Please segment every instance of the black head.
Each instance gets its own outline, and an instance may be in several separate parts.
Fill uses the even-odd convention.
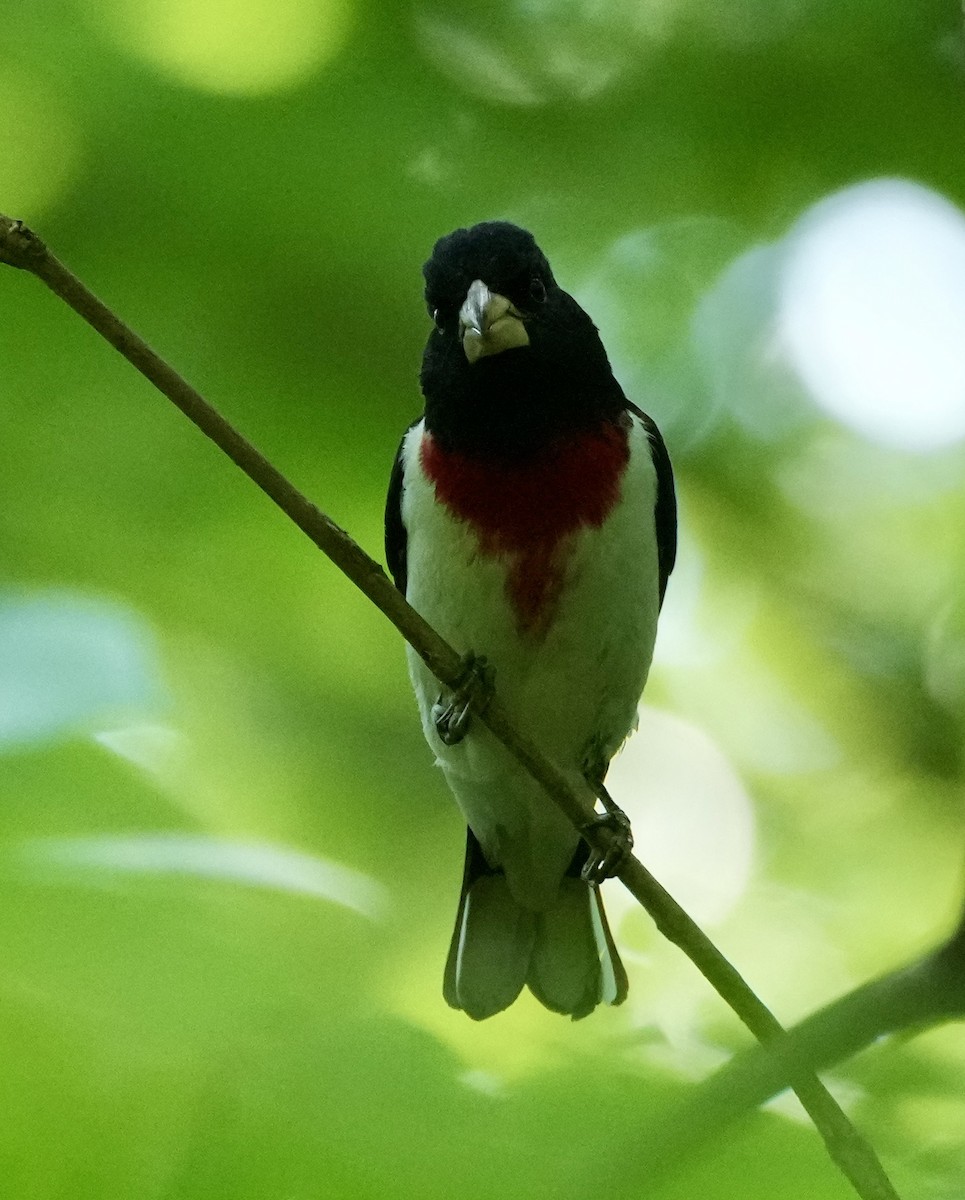
[[[437,241],[430,259],[423,267],[427,308],[434,321],[441,325],[458,320],[458,313],[474,280],[482,280],[493,292],[504,296],[523,311],[534,309],[544,302],[548,291],[556,286],[550,266],[531,233],[507,222],[493,221],[479,224],[468,229],[459,229]]]
[[[426,426],[446,447],[476,454],[519,458],[539,451],[563,435],[617,418],[627,403],[613,376],[595,326],[576,301],[558,286],[546,259],[530,233],[508,222],[488,222],[458,230],[439,240],[424,268],[426,304],[435,324],[424,353],[421,381],[426,401]]]

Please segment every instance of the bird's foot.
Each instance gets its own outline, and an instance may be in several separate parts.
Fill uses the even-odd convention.
[[[591,845],[588,856],[580,876],[594,887],[606,879],[617,875],[632,852],[633,840],[630,822],[627,816],[614,802],[602,783],[592,783],[593,787],[606,811],[602,814],[598,814],[584,826],[581,832],[602,826],[610,831],[610,844],[604,852]]]
[[[447,746],[455,745],[462,741],[469,729],[473,711],[483,712],[493,689],[493,670],[489,667],[485,658],[471,652],[465,656],[462,675],[448,700],[442,694],[433,706],[431,715],[439,738]]]

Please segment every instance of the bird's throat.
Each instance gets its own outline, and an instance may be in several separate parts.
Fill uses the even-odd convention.
[[[427,431],[419,448],[422,469],[434,487],[437,499],[458,519],[467,523],[476,535],[482,555],[506,561],[506,589],[520,634],[541,638],[551,625],[566,582],[568,559],[579,530],[601,526],[619,499],[622,479],[629,457],[628,423],[604,422],[598,428],[568,435],[524,460],[508,462],[443,449]]]

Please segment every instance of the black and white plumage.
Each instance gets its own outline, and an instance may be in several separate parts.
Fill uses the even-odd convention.
[[[676,515],[671,464],[656,425],[622,394],[591,319],[558,284],[530,233],[504,222],[488,222],[441,238],[424,268],[426,301],[435,324],[425,349],[421,377],[426,412],[404,435],[393,471],[386,509],[386,551],[393,578],[413,606],[461,652],[485,655],[508,713],[575,782],[603,780],[609,760],[636,725],[637,706],[650,666],[659,612],[676,549]],[[411,650],[408,662],[426,737],[469,826],[465,874],[443,991],[448,1002],[480,1020],[511,1005],[525,984],[547,1008],[581,1018],[601,1002],[618,1003],[626,996],[626,976],[610,935],[598,891],[579,876],[587,849],[568,821],[480,722],[455,746],[441,740],[434,713],[441,688]]]

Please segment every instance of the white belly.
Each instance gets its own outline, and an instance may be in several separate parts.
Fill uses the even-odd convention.
[[[654,519],[656,479],[646,432],[634,417],[620,497],[600,528],[580,528],[569,543],[563,585],[550,626],[541,637],[521,632],[506,589],[507,557],[483,554],[473,529],[436,502],[433,487],[418,463],[423,424],[410,430],[404,448],[403,518],[408,534],[408,601],[459,651],[484,655],[495,672],[496,690],[517,726],[531,736],[557,765],[579,780],[589,756],[607,762],[631,730],[652,657],[658,607],[658,566]],[[442,688],[411,649],[408,660],[426,737],[468,822],[493,865],[501,865],[518,900],[537,909],[550,902],[577,844],[578,836],[553,803],[478,722],[464,742],[448,748],[437,737],[430,711]]]

